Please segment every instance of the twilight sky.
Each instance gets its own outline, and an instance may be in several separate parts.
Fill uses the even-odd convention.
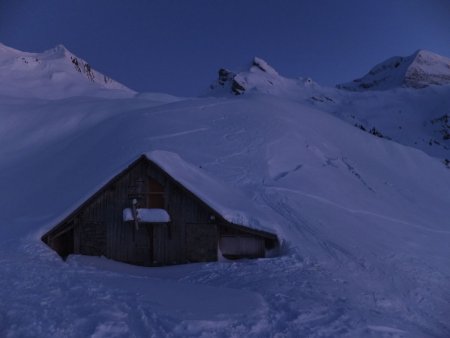
[[[287,0],[157,0],[0,0],[0,42],[14,48],[26,51],[43,51],[61,43],[75,54],[91,63],[94,68],[138,91],[164,92],[184,96],[197,95],[206,91],[209,84],[216,78],[217,70],[222,67],[238,70],[246,66],[254,55],[263,58],[283,75],[290,77],[309,76],[321,84],[332,85],[362,76],[374,65],[393,55],[408,55],[419,49],[426,49],[450,57],[450,0],[317,0],[313,1]]]

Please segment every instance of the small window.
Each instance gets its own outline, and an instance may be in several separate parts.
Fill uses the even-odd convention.
[[[162,185],[157,182],[156,180],[150,178],[149,183],[149,189],[147,201],[147,207],[150,208],[155,208],[164,209],[165,207],[164,193],[164,189]]]

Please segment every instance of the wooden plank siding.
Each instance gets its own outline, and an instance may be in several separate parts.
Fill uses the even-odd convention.
[[[277,238],[273,234],[229,223],[217,212],[206,204],[158,166],[146,158],[141,157],[109,182],[61,222],[43,236],[42,240],[59,253],[70,253],[108,257],[114,260],[145,266],[155,266],[217,260],[217,249],[221,236],[241,236],[253,239],[252,243],[263,243],[268,248],[277,244]],[[170,223],[140,223],[137,230],[134,222],[123,222],[123,210],[132,206],[133,199],[137,199],[138,207],[148,208],[156,204],[167,211],[171,219]],[[254,257],[263,257],[258,247],[258,253],[253,253]],[[59,237],[68,231],[73,231],[65,237]],[[71,244],[63,244],[71,240]]]

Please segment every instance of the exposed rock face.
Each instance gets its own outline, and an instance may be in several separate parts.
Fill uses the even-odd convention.
[[[407,57],[393,57],[377,65],[373,68],[363,77],[348,83],[341,84],[337,86],[338,88],[357,91],[366,90],[384,90],[398,87],[423,88],[432,85],[441,85],[450,84],[450,59],[425,50],[420,50]]]
[[[242,95],[245,91],[246,89],[244,85],[240,83],[235,79],[233,79],[231,87],[232,92],[236,95]]]
[[[442,140],[445,141],[450,140],[450,115],[446,114],[442,116],[431,120],[431,123],[439,126],[438,132],[442,135]]]
[[[225,68],[221,68],[218,72],[218,80],[209,87],[213,90],[222,89],[226,91],[230,91],[236,95],[240,95],[244,93],[246,88],[240,83],[236,80],[237,74]]]
[[[258,69],[261,71],[269,74],[278,76],[279,75],[278,72],[265,61],[263,59],[256,57],[254,57],[250,71],[253,69],[253,70]]]
[[[224,86],[228,81],[232,81],[232,80],[236,74],[226,69],[222,68],[218,71],[219,76],[218,83],[222,86]]]

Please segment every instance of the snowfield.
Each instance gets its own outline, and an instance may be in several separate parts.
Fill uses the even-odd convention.
[[[432,119],[438,110],[448,114],[449,86],[374,92],[351,92],[279,79],[286,87],[270,92],[263,71],[254,70],[252,75],[241,76],[254,86],[242,95],[227,94],[225,87],[213,92],[211,97],[179,99],[159,94],[149,94],[125,97],[69,96],[57,99],[27,97],[0,92],[0,337],[11,337],[336,337],[450,337],[450,221],[448,215],[450,200],[450,171],[442,161],[448,153],[444,139],[437,153],[429,152],[425,144],[414,145],[416,139],[434,131],[430,126],[422,128],[421,119]],[[138,156],[155,150],[175,153],[193,168],[236,190],[265,214],[283,243],[278,256],[264,259],[192,264],[159,268],[143,268],[111,261],[101,257],[71,256],[64,262],[40,240],[40,236]],[[389,119],[383,110],[375,114],[379,105],[404,110],[403,120],[409,134],[389,133],[391,140],[373,135],[350,122],[350,104],[354,118],[383,130],[389,126]],[[426,102],[435,102],[434,110],[428,116]],[[414,106],[408,103],[411,98],[424,103]],[[272,78],[280,75],[272,71],[267,75]]]

